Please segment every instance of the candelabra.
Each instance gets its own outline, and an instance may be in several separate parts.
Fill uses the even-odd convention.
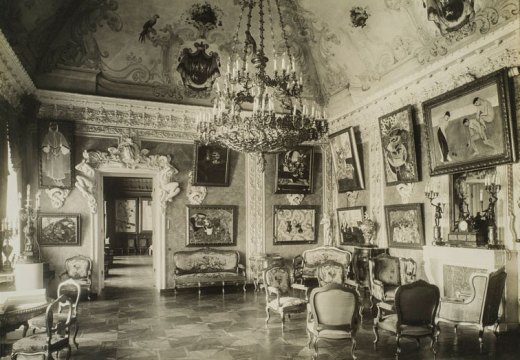
[[[16,229],[10,223],[7,219],[3,219],[0,231],[0,271],[7,272],[12,272],[12,265],[10,259],[12,252],[13,248],[10,243],[10,239],[16,234]],[[5,257],[5,261],[2,260],[2,252]]]
[[[35,207],[31,206],[30,193],[30,185],[27,185],[27,193],[25,205],[23,208],[21,205],[21,194],[19,194],[19,204],[20,210],[19,215],[22,222],[26,222],[23,228],[23,232],[25,239],[24,249],[20,257],[21,262],[27,263],[40,262],[40,251],[38,243],[34,238],[35,230],[35,221],[36,223],[39,207],[39,192],[36,194]]]
[[[442,239],[440,223],[444,209],[446,204],[439,202],[435,204],[433,201],[435,199],[439,196],[438,192],[434,191],[428,186],[425,192],[425,196],[429,199],[430,203],[435,209],[435,215],[434,220],[435,224],[433,228],[433,236],[435,245],[443,245],[445,244]]]
[[[488,247],[493,248],[500,247],[498,243],[497,230],[495,208],[495,206],[498,199],[497,194],[501,189],[501,185],[497,184],[493,182],[489,182],[485,185],[485,189],[490,195],[488,207],[485,211],[486,217],[488,223],[487,230],[488,243]]]

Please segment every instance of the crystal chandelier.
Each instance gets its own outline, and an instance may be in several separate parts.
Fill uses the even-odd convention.
[[[216,82],[216,95],[212,110],[200,113],[197,128],[201,141],[206,144],[213,143],[241,152],[262,154],[290,148],[307,141],[321,140],[327,134],[328,126],[323,110],[303,100],[301,96],[303,91],[302,76],[297,74],[294,58],[290,51],[278,0],[274,0],[285,51],[279,60],[277,55],[273,19],[271,5],[271,0],[242,0],[241,12],[234,38],[233,54],[226,65],[227,69],[222,85]],[[267,70],[268,58],[265,53],[264,4],[267,8],[270,24],[271,41],[273,48],[273,62],[271,75]],[[242,54],[238,49],[240,32],[244,14],[248,14],[245,27]],[[258,8],[258,31],[253,35],[251,26],[254,8]],[[258,46],[254,36],[259,39]],[[253,69],[249,71],[249,62]]]

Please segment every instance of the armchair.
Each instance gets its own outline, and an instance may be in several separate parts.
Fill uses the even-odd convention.
[[[92,260],[89,258],[82,255],[77,255],[69,258],[65,261],[65,271],[60,275],[60,279],[63,279],[65,277],[68,279],[72,279],[80,285],[80,287],[86,291],[88,300],[91,301],[91,288],[92,282],[91,278],[92,274]]]
[[[47,306],[45,318],[46,329],[46,333],[33,335],[20,339],[13,344],[11,358],[12,360],[16,360],[19,356],[28,357],[37,356],[44,359],[53,359],[52,354],[54,352],[58,353],[67,347],[67,359],[69,359],[72,350],[69,343],[70,327],[70,322],[72,315],[72,303],[64,294]],[[62,304],[66,304],[68,311],[63,322],[58,320],[58,317],[53,315]]]
[[[318,355],[318,343],[320,339],[328,339],[337,340],[350,339],[352,343],[351,352],[353,359],[356,359],[354,352],[356,345],[355,337],[360,324],[359,312],[360,302],[359,295],[354,289],[348,288],[336,283],[331,283],[325,286],[313,289],[311,293],[309,307],[306,330],[309,338],[308,344],[309,348],[313,343],[315,352],[313,359],[316,359]]]
[[[469,298],[465,300],[442,298],[439,313],[436,319],[437,323],[442,322],[453,324],[456,331],[458,325],[467,325],[479,328],[479,344],[481,353],[483,346],[483,336],[485,327],[494,325],[494,334],[498,337],[499,313],[499,309],[503,294],[507,275],[503,267],[493,272],[472,274],[470,281],[472,288],[472,292]]]
[[[284,327],[286,313],[289,317],[291,313],[301,313],[305,312],[308,296],[308,288],[301,284],[290,284],[290,275],[287,269],[283,267],[273,267],[263,271],[263,278],[266,297],[266,306],[265,310],[267,315],[265,322],[266,322],[266,326],[270,318],[270,310],[280,314],[282,323],[282,330]],[[305,299],[300,298],[298,297],[290,296],[290,288],[306,292],[305,293]],[[273,300],[272,296],[276,296]]]
[[[412,283],[400,286],[395,293],[395,314],[382,316],[380,308],[388,305],[385,303],[377,303],[378,313],[374,321],[373,330],[375,335],[374,348],[377,349],[377,343],[379,339],[378,329],[387,331],[395,335],[397,344],[396,359],[398,358],[401,352],[400,343],[400,337],[407,337],[415,338],[419,347],[421,337],[431,337],[431,347],[435,360],[436,350],[436,345],[438,338],[438,328],[435,323],[435,315],[437,311],[440,298],[440,293],[438,287],[423,280],[419,280]]]
[[[383,302],[392,303],[395,298],[395,294],[399,286],[413,282],[416,278],[417,266],[416,262],[410,258],[403,258],[387,255],[389,254],[382,254],[369,260],[369,271],[371,303],[374,304],[374,299],[378,302]]]

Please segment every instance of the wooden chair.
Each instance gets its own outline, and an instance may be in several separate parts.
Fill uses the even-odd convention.
[[[147,238],[139,238],[138,242],[138,246],[139,254],[142,255],[143,253],[145,254],[148,248],[148,242]]]
[[[495,271],[486,273],[473,273],[469,281],[472,287],[472,293],[468,299],[453,299],[445,298],[441,299],[439,312],[436,322],[445,322],[454,325],[455,332],[458,325],[466,325],[478,328],[479,332],[479,344],[481,353],[483,346],[483,337],[484,331],[487,326],[494,326],[494,334],[498,337],[499,315],[499,308],[502,300],[507,274],[503,267]]]
[[[313,345],[315,352],[312,359],[316,359],[318,355],[318,343],[320,339],[345,340],[350,340],[352,344],[351,349],[352,359],[356,359],[355,353],[356,343],[355,337],[360,324],[359,312],[360,302],[359,293],[354,289],[346,287],[336,283],[331,283],[325,286],[316,288],[312,290],[309,300],[309,307],[306,330],[309,338],[308,344],[309,348]]]
[[[45,317],[46,332],[41,334],[32,335],[21,339],[14,343],[12,349],[11,359],[16,360],[18,356],[29,357],[37,356],[44,359],[54,359],[51,353],[56,353],[56,358],[63,349],[67,349],[67,359],[69,359],[72,351],[69,341],[70,333],[70,327],[73,307],[71,302],[66,295],[62,295],[47,307]],[[65,316],[65,321],[60,321],[55,314],[64,304],[69,309]]]
[[[437,312],[440,297],[440,293],[438,287],[423,280],[419,280],[412,283],[400,286],[395,293],[395,314],[382,316],[381,308],[389,305],[381,301],[377,305],[378,313],[374,321],[373,331],[375,335],[374,348],[377,349],[377,343],[379,339],[378,329],[387,331],[395,335],[397,344],[396,359],[398,358],[401,352],[400,341],[401,337],[410,337],[416,339],[419,347],[421,337],[431,337],[431,347],[435,360],[436,352],[436,346],[438,335],[438,328],[435,323],[435,316]]]
[[[130,255],[132,252],[134,255],[137,254],[136,239],[134,238],[128,238],[127,241],[127,246],[126,251],[127,249],[127,255]]]
[[[67,279],[59,284],[57,290],[58,299],[65,295],[70,299],[72,308],[72,314],[70,320],[70,326],[74,326],[73,342],[78,349],[79,345],[76,340],[79,329],[78,318],[78,306],[81,293],[81,288],[79,284],[72,279]],[[33,333],[34,335],[37,329],[46,329],[46,316],[44,313],[43,315],[33,318],[28,322],[33,329]],[[59,304],[57,313],[55,313],[55,322],[67,322],[68,311],[66,301]]]
[[[65,261],[65,271],[60,275],[60,279],[65,278],[72,279],[79,284],[81,288],[85,290],[87,295],[88,300],[91,300],[92,272],[92,260],[89,258],[82,255],[77,255],[69,258]]]
[[[287,269],[283,267],[272,267],[272,268],[264,270],[263,274],[264,286],[266,297],[266,306],[265,310],[267,315],[265,322],[266,322],[266,326],[270,318],[270,310],[280,314],[282,322],[282,329],[284,328],[285,320],[285,315],[289,316],[293,313],[304,313],[306,309],[308,291],[307,287],[301,284],[290,284],[290,275]],[[305,292],[305,299],[289,295],[291,295],[290,290],[295,289]],[[276,298],[272,299],[273,294]]]

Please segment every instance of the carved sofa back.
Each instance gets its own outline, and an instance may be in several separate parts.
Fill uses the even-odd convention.
[[[319,265],[328,261],[334,261],[343,265],[345,269],[345,278],[347,276],[352,258],[352,252],[329,246],[324,246],[317,248],[306,250],[300,255],[296,256],[293,260],[293,282],[298,282],[302,283],[305,279],[316,278],[315,272]]]

